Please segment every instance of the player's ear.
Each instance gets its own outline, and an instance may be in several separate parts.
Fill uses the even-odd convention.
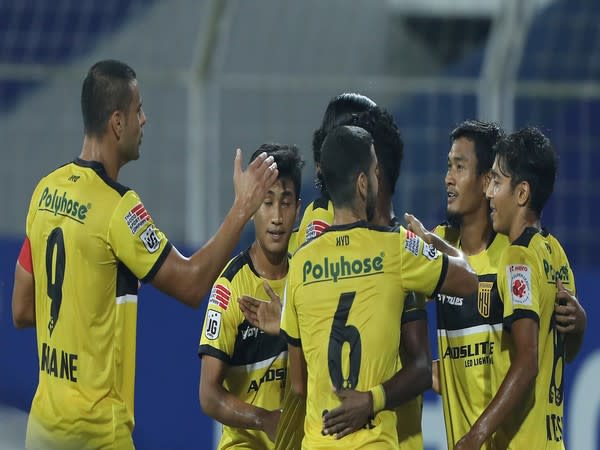
[[[360,172],[357,178],[356,185],[356,191],[360,198],[365,199],[367,198],[368,186],[368,179],[367,175],[363,172]]]
[[[515,187],[516,191],[517,198],[517,202],[519,206],[525,206],[530,199],[531,193],[530,184],[526,181],[522,181]]]
[[[124,123],[125,118],[122,112],[116,109],[111,115],[109,121],[109,126],[115,137],[119,140],[121,136],[123,131]]]

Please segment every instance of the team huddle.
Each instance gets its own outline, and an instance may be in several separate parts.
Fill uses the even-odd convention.
[[[585,311],[577,299],[573,272],[559,241],[542,226],[542,211],[554,188],[558,161],[549,139],[532,126],[508,135],[496,124],[475,120],[463,121],[450,134],[450,151],[440,148],[440,158],[448,158],[446,221],[430,230],[409,213],[397,218],[392,205],[404,151],[400,130],[389,113],[366,96],[344,92],[331,100],[312,141],[319,197],[300,212],[303,159],[295,145],[264,144],[253,153],[245,171],[239,150],[234,161],[235,201],[216,234],[190,258],[182,256],[153,221],[136,192],[116,182],[122,165],[137,158],[146,119],[135,72],[122,62],[107,60],[94,64],[84,80],[81,100],[85,134],[81,156],[44,177],[33,192],[26,224],[26,236],[16,267],[12,305],[16,327],[36,326],[40,374],[28,421],[26,444],[31,449],[132,448],[137,298],[139,281],[148,283],[188,305],[196,306],[210,293],[198,351],[202,360],[198,397],[203,411],[224,425],[218,449],[424,449],[421,422],[423,392],[431,388],[441,395],[448,449],[563,449],[563,368],[579,351],[586,325]],[[425,302],[436,302],[438,360],[432,361]],[[256,238],[249,247],[229,261],[246,222],[253,221]]]

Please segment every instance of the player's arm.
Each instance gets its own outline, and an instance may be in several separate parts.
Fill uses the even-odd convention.
[[[391,378],[375,388],[365,392],[350,390],[341,390],[336,393],[342,402],[340,406],[326,413],[323,418],[324,434],[334,435],[339,439],[362,428],[370,418],[383,409],[392,409],[415,397],[431,387],[432,380],[431,369],[431,355],[428,340],[427,319],[404,322],[401,329],[402,357],[403,367]]]
[[[292,390],[298,397],[306,398],[307,380],[307,372],[306,363],[302,347],[290,344],[288,344],[288,369]]]
[[[232,394],[223,387],[225,372],[228,367],[227,363],[217,358],[205,354],[202,358],[199,392],[200,403],[204,412],[211,417],[225,425],[237,428],[263,430],[274,442],[277,424],[280,416],[280,410],[270,411],[244,402]]]
[[[513,322],[509,335],[513,342],[515,351],[511,358],[511,365],[497,393],[483,413],[477,420],[471,429],[455,446],[455,450],[464,449],[479,448],[499,427],[506,418],[511,416],[521,405],[533,387],[538,371],[538,339],[539,325],[537,321],[527,316]]]
[[[565,353],[566,361],[570,362],[574,360],[580,349],[583,341],[583,338],[587,323],[587,316],[585,310],[573,293],[566,289],[559,279],[557,283],[558,290],[557,295],[557,304],[555,307],[556,330],[565,334]]]
[[[439,292],[449,295],[463,297],[467,297],[476,291],[478,287],[478,279],[476,274],[469,264],[463,252],[455,248],[438,235],[427,230],[417,218],[410,214],[405,214],[405,219],[408,225],[408,229],[412,231],[428,244],[433,246],[448,257],[448,262],[447,271]]]
[[[36,323],[35,316],[35,287],[32,266],[32,261],[30,244],[27,237],[23,244],[15,269],[13,293],[12,294],[12,313],[14,326],[18,328],[35,327]]]
[[[189,258],[184,256],[173,246],[169,252],[165,260],[152,279],[152,284],[158,289],[190,306],[195,307],[199,306],[201,302],[224,267],[238,242],[244,226],[261,204],[268,190],[277,179],[278,172],[272,156],[267,157],[266,153],[259,155],[248,167],[246,171],[242,171],[242,160],[241,151],[237,151],[234,166],[234,176],[235,198],[233,205],[215,235],[200,249]]]
[[[437,393],[441,395],[440,380],[440,361],[441,360],[437,359],[432,361],[432,390]]]

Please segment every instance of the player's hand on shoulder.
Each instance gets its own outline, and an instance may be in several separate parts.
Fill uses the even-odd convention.
[[[556,297],[555,313],[556,327],[559,332],[566,333],[573,333],[582,334],[585,330],[587,323],[587,316],[585,310],[573,293],[566,289],[560,280],[557,280],[557,287],[558,289]]]
[[[332,435],[339,439],[364,427],[369,423],[372,415],[373,407],[372,397],[370,392],[365,392],[346,389],[336,390],[336,394],[342,402],[340,406],[330,411],[326,412],[323,416],[323,435]]]
[[[277,164],[272,156],[267,156],[264,152],[254,159],[248,166],[245,171],[242,168],[242,153],[240,149],[237,149],[234,164],[234,174],[233,178],[235,193],[235,199],[234,206],[237,207],[247,220],[255,213],[262,203],[267,192],[275,182],[278,176]]]
[[[281,309],[281,301],[278,295],[274,292],[265,280],[264,284],[266,292],[270,295],[271,301],[269,302],[261,300],[245,295],[240,297],[238,301],[241,310],[245,317],[252,325],[257,327],[268,334],[275,335],[279,335],[280,331]]]
[[[430,235],[430,231],[427,230],[419,219],[418,219],[413,215],[409,213],[405,213],[404,217],[407,224],[407,229],[411,231],[427,243],[431,243],[429,235]]]

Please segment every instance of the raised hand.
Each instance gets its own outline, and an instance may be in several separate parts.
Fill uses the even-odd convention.
[[[234,163],[234,173],[233,178],[235,193],[234,207],[238,209],[244,220],[249,220],[259,207],[263,201],[266,194],[277,179],[278,175],[277,165],[272,157],[263,152],[250,163],[246,170],[242,170],[242,152],[237,148]]]

